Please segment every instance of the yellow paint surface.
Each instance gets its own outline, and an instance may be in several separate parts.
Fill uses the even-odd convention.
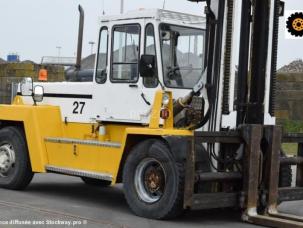
[[[45,166],[49,165],[66,168],[103,173],[108,174],[113,176],[113,183],[116,182],[121,160],[127,144],[127,139],[129,135],[137,136],[193,136],[193,131],[173,129],[173,118],[171,117],[161,126],[159,114],[162,107],[162,101],[163,91],[156,92],[155,103],[153,107],[151,121],[149,126],[138,125],[110,124],[102,124],[106,130],[106,135],[101,137],[98,134],[98,124],[64,123],[61,117],[60,108],[53,106],[36,106],[24,105],[20,97],[16,98],[13,105],[0,105],[0,120],[5,121],[17,121],[23,123],[26,135],[32,168],[34,172],[45,172]],[[93,140],[101,142],[101,139],[105,141],[118,143],[122,144],[120,148],[112,148],[93,145],[74,144],[44,141],[47,138],[62,138],[82,140]],[[168,106],[172,115],[172,102],[170,93],[170,102]]]

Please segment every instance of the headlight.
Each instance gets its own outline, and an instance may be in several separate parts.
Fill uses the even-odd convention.
[[[43,87],[38,85],[34,87],[33,95],[33,99],[35,103],[37,102],[41,102],[43,101],[44,91]]]
[[[165,93],[163,94],[162,103],[165,107],[166,106],[168,105],[170,101],[170,97],[169,94]]]

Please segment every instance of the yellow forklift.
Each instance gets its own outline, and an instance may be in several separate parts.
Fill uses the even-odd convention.
[[[27,186],[35,173],[55,173],[80,177],[87,184],[101,187],[123,183],[126,200],[135,215],[153,219],[167,219],[176,217],[186,209],[240,208],[243,221],[271,227],[303,227],[303,217],[278,213],[277,206],[282,201],[303,200],[303,136],[299,134],[284,134],[275,121],[276,68],[279,16],[283,15],[284,3],[278,0],[206,0],[205,17],[163,10],[141,10],[117,16],[106,16],[101,19],[96,62],[92,81],[77,80],[77,75],[81,74],[81,58],[84,12],[80,6],[80,22],[77,63],[74,72],[73,81],[56,83],[34,82],[28,77],[19,85],[18,94],[11,105],[0,105],[0,187],[21,191]],[[281,142],[298,143],[299,148],[297,157],[287,157],[281,149]],[[296,187],[292,187],[292,174],[291,165],[297,165]]]

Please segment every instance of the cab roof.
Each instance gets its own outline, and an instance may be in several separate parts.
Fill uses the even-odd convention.
[[[201,25],[205,24],[206,19],[204,17],[196,15],[186,14],[184,13],[171,11],[159,9],[138,9],[140,10],[130,11],[124,14],[111,16],[102,16],[101,18],[101,22],[118,21],[126,20],[141,19],[154,19],[160,21],[166,22],[167,21],[175,21],[179,23],[191,25]]]

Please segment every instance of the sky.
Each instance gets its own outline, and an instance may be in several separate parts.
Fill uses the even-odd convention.
[[[42,56],[58,56],[58,47],[61,47],[60,52],[61,56],[71,57],[75,55],[77,43],[78,24],[79,16],[77,7],[80,3],[85,11],[85,24],[84,37],[83,56],[89,55],[91,51],[90,41],[97,41],[98,32],[100,24],[99,19],[103,11],[108,15],[119,14],[120,10],[120,0],[0,0],[0,57],[6,59],[7,54],[12,53],[18,53],[22,60],[31,60],[40,63]],[[280,32],[278,68],[296,59],[303,58],[303,39],[299,40],[285,39],[285,19],[281,17]],[[202,3],[192,3],[185,0],[165,0],[165,8],[169,10],[178,11],[194,14],[202,15],[204,10]],[[125,0],[125,11],[133,10],[141,8],[162,8],[164,0]],[[303,0],[286,0],[286,10],[303,10]]]

